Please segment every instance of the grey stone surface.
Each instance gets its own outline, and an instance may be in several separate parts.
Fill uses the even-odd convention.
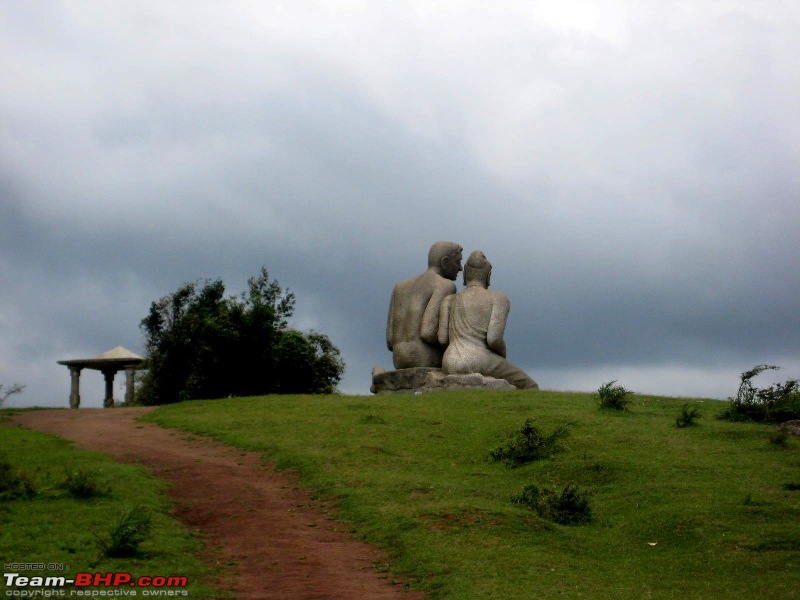
[[[376,394],[417,394],[453,390],[515,390],[516,388],[505,380],[489,377],[476,373],[461,375],[446,375],[441,369],[431,368],[416,368],[391,371],[386,371],[376,366],[373,370],[373,382],[370,390]]]
[[[506,381],[517,389],[538,389],[537,383],[521,369],[506,359],[506,345],[503,337],[511,302],[503,292],[488,291],[491,275],[491,264],[480,250],[476,250],[470,256],[464,269],[465,289],[442,300],[440,310],[438,340],[446,349],[443,355],[442,368],[447,375],[479,373],[486,376]]]
[[[426,385],[435,385],[436,381],[444,378],[444,373],[438,368],[423,367],[404,369],[393,371],[386,371],[376,366],[373,370],[371,392],[377,394],[411,394],[415,393]]]
[[[777,425],[776,428],[778,431],[782,431],[789,435],[796,436],[800,436],[800,420],[793,420],[789,421],[786,421]]]
[[[404,369],[422,367],[441,367],[444,348],[438,340],[440,306],[443,299],[457,292],[454,282],[462,268],[461,264],[463,248],[456,243],[440,241],[431,246],[428,257],[428,268],[424,273],[399,283],[393,288],[388,315],[386,333],[387,348],[393,353],[393,363],[396,369]]]
[[[479,373],[472,373],[470,374],[455,374],[445,375],[442,379],[440,385],[429,391],[469,390],[483,390],[506,391],[516,390],[517,388],[503,379],[499,379],[485,376]]]

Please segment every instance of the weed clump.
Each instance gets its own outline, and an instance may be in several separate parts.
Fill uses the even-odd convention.
[[[490,455],[493,460],[505,462],[509,467],[517,467],[527,463],[549,457],[563,449],[562,440],[569,436],[570,423],[566,423],[549,434],[545,434],[535,426],[533,418],[527,418],[521,429],[511,435],[507,444],[498,447],[491,451]]]
[[[386,420],[379,415],[371,414],[361,416],[360,421],[361,423],[372,424],[386,424]]]
[[[676,419],[676,426],[680,428],[696,425],[696,420],[702,417],[702,416],[698,407],[685,403],[682,406],[678,416]]]
[[[632,402],[629,396],[634,393],[620,385],[615,385],[616,379],[610,382],[604,383],[598,388],[597,393],[599,400],[600,409],[610,409],[623,411],[627,410],[627,406]]]
[[[139,554],[139,545],[146,539],[152,528],[152,522],[149,510],[144,505],[138,505],[124,511],[116,523],[112,526],[107,539],[96,536],[105,556],[112,558],[134,557]]]
[[[87,499],[107,496],[110,492],[110,488],[97,480],[95,475],[85,470],[78,469],[71,471],[67,471],[64,481],[60,483],[58,487],[66,492],[70,497],[78,499]]]
[[[776,383],[765,388],[757,388],[751,383],[754,377],[767,370],[779,370],[778,366],[762,364],[754,367],[750,370],[741,374],[740,386],[735,398],[728,398],[730,404],[719,417],[733,421],[752,421],[770,423],[775,423],[795,419],[800,419],[800,380],[790,379],[783,383]]]
[[[4,458],[0,457],[0,501],[14,500],[20,498],[32,498],[36,493],[34,486],[27,474],[23,471],[17,470]]]
[[[561,524],[568,525],[579,524],[591,521],[592,517],[592,511],[587,493],[579,491],[575,485],[567,484],[561,491],[553,490],[543,490],[535,485],[527,485],[520,494],[511,498],[512,503],[525,506],[533,510],[542,518]]]
[[[780,447],[787,447],[787,441],[789,436],[787,432],[783,430],[776,430],[769,435],[769,441],[772,445]]]

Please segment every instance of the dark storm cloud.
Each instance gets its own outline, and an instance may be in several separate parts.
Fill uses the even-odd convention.
[[[545,387],[588,389],[624,375],[627,387],[668,394],[733,395],[738,373],[759,362],[778,362],[800,376],[800,281],[796,267],[800,210],[797,50],[798,13],[786,4],[728,10],[713,3],[644,5],[620,2],[599,10],[591,2],[569,10],[545,3],[490,9],[468,3],[462,6],[313,4],[218,5],[122,3],[79,6],[55,2],[0,8],[5,91],[0,101],[0,205],[4,219],[0,250],[0,380],[28,382],[25,401],[62,404],[69,378],[55,360],[95,355],[119,344],[141,352],[140,322],[152,301],[197,278],[222,278],[232,295],[262,266],[299,297],[294,325],[329,333],[349,364],[342,389],[365,394],[372,366],[392,363],[383,338],[388,297],[394,282],[423,271],[431,242],[444,238],[484,250],[494,265],[493,286],[510,295],[509,353]]]

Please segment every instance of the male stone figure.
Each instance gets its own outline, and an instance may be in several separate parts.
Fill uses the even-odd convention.
[[[422,274],[396,284],[392,294],[388,316],[386,335],[388,349],[393,352],[393,362],[396,369],[404,369],[418,367],[441,367],[444,348],[438,340],[440,306],[443,299],[455,293],[456,289],[454,282],[462,268],[462,246],[452,242],[440,241],[433,244],[428,255],[428,269]]]
[[[446,374],[460,374],[479,373],[486,376],[505,380],[519,389],[538,389],[537,383],[521,369],[506,359],[506,345],[503,336],[510,307],[510,301],[504,293],[488,291],[492,267],[482,251],[476,250],[469,257],[464,270],[465,288],[457,294],[447,297],[442,303],[440,311],[438,340],[440,344],[447,347],[443,357],[443,369]]]

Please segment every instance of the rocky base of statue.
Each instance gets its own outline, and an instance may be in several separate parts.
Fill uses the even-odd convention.
[[[786,433],[787,435],[796,436],[800,437],[800,420],[792,420],[781,423],[776,426],[776,430],[782,432]]]
[[[416,368],[387,371],[379,367],[374,367],[372,374],[372,381],[371,392],[375,394],[418,394],[442,391],[461,390],[483,390],[506,391],[516,390],[517,388],[504,380],[485,376],[477,373],[458,375],[454,374],[446,375],[441,368]]]

